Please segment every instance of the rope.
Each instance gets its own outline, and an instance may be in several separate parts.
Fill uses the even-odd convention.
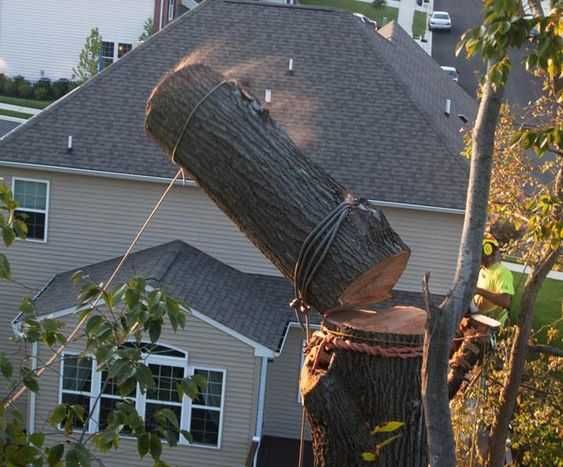
[[[162,194],[149,215],[133,239],[125,253],[92,304],[92,309],[97,307],[103,295],[108,289],[119,272],[139,240],[163,202],[169,192],[180,176],[184,176],[183,168],[180,168],[176,174]],[[65,340],[47,361],[45,365],[36,372],[36,377],[39,378],[54,362],[63,352],[68,345],[75,340],[80,330],[87,320],[88,315],[85,315],[76,325],[72,331]],[[189,114],[183,126],[180,134],[172,150],[171,160],[176,164],[175,156],[178,146],[182,141],[186,133],[192,118],[196,112],[206,99],[222,86],[227,83],[233,83],[233,80],[223,80],[212,88],[196,105]],[[8,408],[26,391],[26,387],[22,384],[19,388],[4,404],[4,408]]]
[[[415,347],[385,347],[364,343],[358,343],[349,341],[329,334],[324,337],[322,345],[324,346],[327,351],[335,349],[365,353],[369,355],[390,358],[402,358],[400,359],[416,358],[422,356],[423,350],[423,346]]]

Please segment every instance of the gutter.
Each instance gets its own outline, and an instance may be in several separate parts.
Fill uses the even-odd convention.
[[[256,423],[255,434],[252,441],[257,443],[257,446],[254,455],[252,466],[257,467],[257,462],[261,444],[263,427],[263,419],[266,387],[267,383],[268,359],[266,356],[261,357],[261,365],[258,395],[258,399],[256,419]]]
[[[35,424],[36,402],[36,393],[30,390],[30,399],[28,416],[27,425],[27,432],[32,435],[35,431]],[[37,369],[38,351],[38,342],[33,342],[32,347],[31,370],[34,371]]]

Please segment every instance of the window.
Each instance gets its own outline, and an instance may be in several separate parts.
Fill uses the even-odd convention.
[[[166,408],[172,410],[176,415],[181,429],[191,431],[194,444],[219,448],[221,438],[225,375],[225,370],[197,368],[191,370],[191,374],[200,375],[206,378],[206,386],[198,398],[192,402],[187,396],[180,400],[175,384],[189,374],[187,353],[161,345],[126,343],[127,347],[138,345],[143,353],[143,359],[152,372],[155,386],[143,394],[138,386],[129,395],[121,396],[112,380],[108,379],[107,372],[97,372],[95,360],[91,358],[80,358],[76,355],[64,354],[62,360],[60,384],[60,403],[81,404],[89,413],[91,402],[98,400],[87,430],[93,432],[105,429],[109,421],[109,416],[119,402],[125,402],[134,405],[138,413],[144,417],[146,426],[150,429],[155,426],[154,415],[158,410]],[[186,438],[179,436],[179,443],[187,444]],[[150,354],[145,352],[149,346],[151,350]]]
[[[19,207],[16,211],[16,216],[27,224],[28,232],[27,239],[39,241],[47,241],[47,226],[49,187],[49,183],[45,181],[17,178],[13,178],[13,189],[14,197],[17,202]]]
[[[114,59],[114,51],[115,47],[113,42],[102,41],[101,53],[100,68],[103,69],[109,66],[113,63]]]
[[[119,59],[120,58],[131,50],[132,46],[132,44],[128,43],[119,43],[118,46],[118,54],[117,58]]]
[[[79,405],[83,407],[85,415],[90,412],[90,400],[92,396],[92,382],[93,362],[91,358],[81,358],[76,355],[64,354],[62,360],[62,376],[60,384],[60,402],[68,404]],[[81,429],[84,423],[74,418],[74,427]]]
[[[214,446],[219,446],[220,442],[224,382],[224,372],[215,370],[195,368],[194,375],[202,375],[206,380],[206,386],[202,391],[197,399],[192,402],[190,432],[193,438],[194,443],[209,445]]]
[[[172,21],[174,19],[175,11],[175,0],[169,0],[168,3],[168,21]]]

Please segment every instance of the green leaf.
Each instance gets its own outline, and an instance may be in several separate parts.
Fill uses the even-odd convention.
[[[140,457],[142,458],[149,452],[150,435],[149,433],[143,433],[137,437],[137,449]]]
[[[26,388],[27,387],[30,391],[35,392],[35,393],[39,391],[39,385],[37,381],[37,378],[34,372],[26,368],[22,368],[22,381]]]
[[[104,321],[104,318],[100,315],[93,315],[88,321],[85,328],[87,334],[92,335],[90,334],[95,334],[98,329]]]
[[[50,448],[48,448],[47,460],[49,467],[55,467],[61,460],[63,456],[64,450],[64,445],[62,444],[58,444]]]
[[[390,421],[386,423],[381,425],[377,425],[372,431],[372,434],[379,433],[386,433],[395,431],[404,426],[404,423],[399,421]]]
[[[11,377],[13,373],[13,368],[11,363],[8,359],[4,353],[0,353],[0,371],[5,378],[11,378]]]
[[[148,322],[149,329],[148,329],[151,342],[152,343],[153,343],[157,342],[161,334],[161,322],[157,320],[152,320]]]
[[[57,426],[62,422],[66,415],[66,412],[67,408],[65,404],[58,404],[53,410],[50,415],[48,419],[49,424],[53,426]]]
[[[150,436],[150,452],[153,459],[157,460],[160,458],[162,451],[162,445],[160,437],[155,433],[151,433]]]
[[[16,234],[14,230],[11,226],[7,225],[3,225],[5,226],[2,226],[2,234],[3,240],[7,248],[8,247],[14,242],[16,238]]]
[[[373,462],[377,459],[377,455],[375,453],[371,452],[363,452],[361,456],[364,461],[369,462]]]
[[[170,423],[177,431],[179,428],[179,426],[176,414],[170,409],[166,408],[163,409],[159,410],[157,413],[160,419],[161,417],[162,421],[164,421]]]
[[[3,279],[8,280],[11,278],[11,274],[9,262],[5,254],[1,253],[0,254],[0,279]]]
[[[135,377],[141,387],[143,391],[148,388],[153,388],[155,385],[151,370],[146,366],[142,365],[136,368]]]
[[[391,437],[376,445],[377,450],[379,450],[385,446],[388,445],[395,440],[401,437],[403,435],[399,434]]]
[[[39,448],[41,448],[43,445],[45,439],[45,435],[41,432],[37,432],[30,435],[30,443]]]

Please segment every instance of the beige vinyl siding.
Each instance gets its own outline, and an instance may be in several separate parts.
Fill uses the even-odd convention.
[[[297,439],[300,437],[302,406],[298,399],[298,387],[301,359],[302,344],[304,337],[303,332],[300,328],[293,326],[289,329],[282,353],[273,362],[269,363],[267,381],[264,415],[264,435],[274,436]],[[307,439],[311,438],[307,426],[306,435]]]
[[[208,367],[226,370],[222,439],[220,449],[190,446],[164,447],[164,460],[175,466],[236,467],[244,465],[255,429],[257,396],[257,388],[260,370],[260,359],[254,356],[254,349],[231,336],[227,335],[195,317],[189,316],[187,320],[185,330],[175,333],[169,328],[165,329],[159,342],[188,352],[188,365],[192,367]],[[48,432],[54,431],[46,421],[51,410],[58,404],[60,361],[52,369],[47,371],[41,379],[41,387],[36,404],[36,429]],[[136,441],[123,438],[119,450],[100,456],[107,467],[146,466],[152,465],[148,458],[140,462],[136,449]],[[43,361],[50,353],[44,346],[39,352],[39,361]],[[83,349],[79,342],[70,346],[69,351],[79,352]],[[69,330],[75,321],[74,317],[64,319]],[[59,437],[51,437],[50,442],[55,442]]]

